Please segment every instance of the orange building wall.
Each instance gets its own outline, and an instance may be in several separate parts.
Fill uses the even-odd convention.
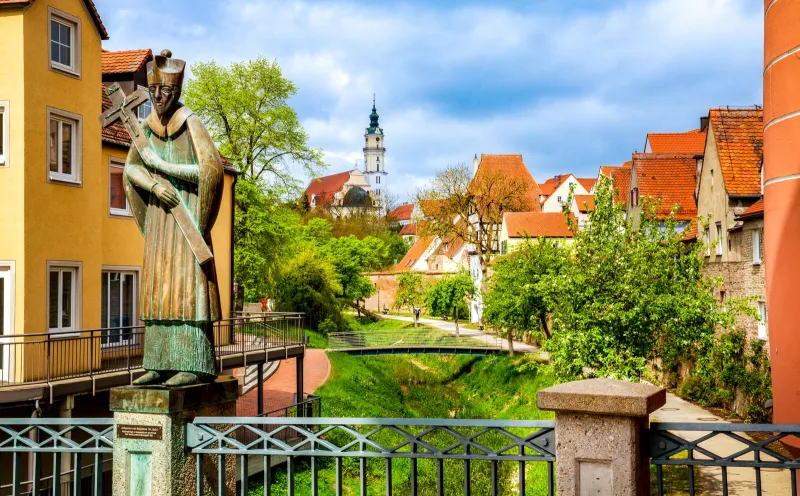
[[[797,289],[800,279],[800,181],[800,86],[800,2],[792,0],[765,0],[764,89],[764,166],[763,171],[765,212],[764,243],[765,247],[768,319],[773,385],[774,411],[774,422],[784,424],[800,424],[800,335],[797,314]]]

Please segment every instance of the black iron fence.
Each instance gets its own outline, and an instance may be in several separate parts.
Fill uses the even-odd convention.
[[[141,368],[145,335],[143,326],[94,329],[72,332],[56,332],[5,336],[0,339],[0,389],[17,387],[24,384],[50,383],[82,377],[94,378],[116,372],[132,373]],[[218,366],[224,366],[226,358],[295,345],[304,345],[303,315],[298,313],[281,313],[277,314],[263,314],[222,320],[214,324],[213,337]]]
[[[797,495],[797,470],[800,466],[800,459],[792,454],[786,444],[800,445],[800,425],[712,423],[652,423],[646,438],[647,452],[655,469],[653,476],[654,490],[660,496],[666,494],[730,494],[776,494]]]
[[[529,485],[535,485],[547,494],[553,495],[555,454],[554,421],[504,421],[449,419],[401,419],[285,418],[252,417],[226,418],[200,417],[187,427],[187,446],[197,461],[198,495],[215,489],[202,487],[203,455],[217,455],[218,481],[225,478],[226,457],[235,456],[240,467],[248,467],[251,457],[262,458],[264,470],[258,481],[269,495],[275,477],[272,457],[286,458],[282,468],[280,493],[293,495],[297,490],[317,496],[321,484],[333,487],[336,494],[373,494],[379,491],[388,494],[516,494],[525,495]],[[249,482],[247,474],[241,473],[240,494],[248,494]],[[308,471],[308,477],[298,478],[296,473]]]

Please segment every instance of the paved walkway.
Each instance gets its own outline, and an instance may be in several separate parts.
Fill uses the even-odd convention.
[[[668,392],[666,405],[652,414],[650,421],[690,423],[704,422],[715,423],[729,423],[707,411]],[[776,469],[761,469],[762,495],[790,495],[792,490],[789,471]],[[729,495],[755,495],[755,473],[753,469],[735,468],[728,468],[727,472]],[[701,494],[721,494],[722,482],[721,469],[716,467],[701,467],[696,472],[696,487]],[[701,447],[717,455],[728,456],[746,448],[744,444],[725,435],[718,435],[700,444]],[[688,440],[695,440],[708,432],[684,431],[674,431],[676,435]],[[740,460],[753,459],[751,455]],[[696,458],[701,458],[701,454],[695,453]]]
[[[456,330],[454,322],[425,318],[420,318],[418,323],[428,325],[444,331],[455,333]],[[539,354],[547,360],[547,353],[542,351],[537,347],[517,341],[513,341],[514,352],[534,353]],[[497,337],[477,330],[464,328],[462,323],[459,324],[459,335],[474,337],[478,339],[492,339]],[[389,315],[380,317],[384,319],[410,322],[414,321],[413,317]],[[507,350],[507,339],[502,340]]]
[[[293,404],[293,396],[296,392],[296,360],[293,358],[281,361],[277,371],[265,381],[263,386],[265,407],[265,411],[275,410]],[[306,349],[303,380],[305,393],[312,393],[326,381],[330,375],[331,365],[324,351],[319,349]],[[237,416],[251,416],[257,414],[257,389],[253,389],[237,401]]]

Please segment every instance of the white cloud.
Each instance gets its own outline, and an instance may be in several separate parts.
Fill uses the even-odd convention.
[[[118,9],[112,0],[98,1],[113,38],[107,48],[166,47],[190,61],[216,59],[220,64],[262,55],[279,60],[286,75],[296,83],[299,92],[294,101],[313,146],[324,147],[332,172],[349,168],[361,153],[372,93],[378,94],[378,108],[386,134],[387,162],[395,192],[403,198],[441,166],[470,161],[474,153],[522,153],[535,176],[543,179],[565,170],[588,176],[602,163],[622,163],[636,147],[641,148],[645,132],[695,128],[698,116],[711,106],[749,104],[760,100],[762,17],[759,7],[744,0],[633,0],[588,12],[571,9],[565,0],[545,13],[516,9],[497,3],[447,8],[434,3],[416,4],[385,2],[286,0],[257,0],[203,4],[176,2],[169,7],[186,16],[188,35],[175,28],[175,19],[158,11],[156,0],[145,0],[140,11]]]

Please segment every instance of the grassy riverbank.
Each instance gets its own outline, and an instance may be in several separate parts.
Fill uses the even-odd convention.
[[[552,413],[539,411],[535,404],[535,391],[553,384],[551,370],[526,356],[509,357],[502,355],[485,357],[412,355],[379,357],[355,357],[340,353],[331,353],[332,376],[317,392],[323,399],[323,415],[329,417],[471,418],[482,419],[551,419]],[[526,470],[528,494],[546,494],[546,463],[529,463]],[[463,461],[445,461],[445,494],[460,493],[463,482]],[[436,494],[436,466],[434,461],[421,460],[418,466],[420,494]],[[370,460],[368,464],[369,482],[368,494],[385,494],[384,460]],[[407,495],[409,489],[410,462],[397,459],[393,465],[394,492]],[[488,494],[490,463],[473,462],[471,472],[473,476],[473,494]],[[500,463],[501,494],[511,493],[518,476],[516,463]],[[354,459],[344,462],[346,494],[357,494],[358,462]],[[310,494],[310,473],[302,460],[297,467],[295,495]],[[320,495],[333,494],[334,466],[325,462],[320,472]],[[273,488],[273,494],[286,494],[286,475],[283,469],[277,471]],[[263,495],[263,488],[251,484],[251,495]],[[453,442],[439,435],[439,441]]]

